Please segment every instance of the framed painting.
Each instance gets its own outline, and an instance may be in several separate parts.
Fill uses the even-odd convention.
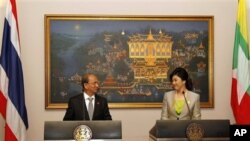
[[[171,83],[168,76],[175,67],[184,67],[188,72],[193,80],[194,92],[200,94],[201,108],[213,108],[214,104],[213,70],[214,20],[214,16],[139,16],[77,15],[45,15],[45,100],[45,109],[53,109],[66,108],[69,98],[82,92],[81,82],[81,76],[86,73],[95,73],[100,81],[100,91],[97,93],[107,98],[110,108],[154,108],[161,107],[164,93],[168,91],[172,90]]]

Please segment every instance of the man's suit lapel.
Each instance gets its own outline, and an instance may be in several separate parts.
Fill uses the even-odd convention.
[[[93,119],[96,119],[94,118],[98,115],[98,111],[100,111],[100,100],[98,96],[96,94],[95,96],[95,104],[94,108]]]
[[[85,98],[83,94],[79,100],[82,101],[79,103],[82,103],[81,107],[81,111],[82,119],[85,120],[89,120],[90,119],[89,116],[85,101]]]

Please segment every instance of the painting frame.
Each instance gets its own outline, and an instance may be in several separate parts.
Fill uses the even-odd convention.
[[[63,81],[67,78],[59,76],[59,72],[55,73],[56,69],[61,69],[60,67],[56,68],[56,65],[63,63],[59,63],[58,58],[54,60],[55,56],[59,56],[59,54],[56,50],[54,46],[59,46],[59,39],[57,39],[57,35],[62,37],[62,35],[52,33],[53,27],[59,27],[57,26],[52,26],[52,23],[59,24],[66,21],[73,21],[78,22],[87,21],[94,22],[88,26],[84,27],[85,29],[90,28],[98,28],[104,31],[98,33],[101,33],[107,32],[108,29],[102,29],[103,27],[98,23],[103,22],[110,22],[114,27],[115,25],[113,22],[119,21],[132,22],[132,24],[138,22],[145,22],[149,23],[153,22],[168,26],[168,23],[175,22],[181,24],[180,28],[184,28],[183,31],[174,33],[174,32],[171,33],[173,38],[178,38],[173,35],[184,34],[182,32],[186,31],[185,27],[185,23],[191,22],[199,24],[204,22],[208,26],[203,30],[207,33],[200,32],[194,33],[189,35],[189,33],[185,33],[185,37],[189,42],[182,46],[191,48],[196,45],[198,49],[197,41],[199,37],[195,38],[196,36],[200,36],[202,35],[206,36],[199,40],[206,43],[204,46],[207,57],[205,63],[204,61],[200,64],[196,63],[197,68],[203,69],[206,76],[206,85],[200,86],[205,88],[207,90],[207,94],[204,96],[205,100],[201,102],[201,108],[214,108],[214,42],[214,16],[207,15],[203,16],[160,16],[152,15],[148,16],[144,15],[137,16],[113,15],[82,15],[48,14],[44,16],[45,40],[45,109],[63,109],[67,108],[67,102],[69,97],[62,102],[58,100],[54,95],[56,95],[54,91],[55,83]],[[162,95],[161,100],[155,101],[125,101],[120,102],[114,101],[108,99],[110,109],[111,108],[158,108],[162,106]],[[151,27],[147,25],[139,28],[145,28],[149,29],[153,31],[157,27]],[[58,81],[54,81],[52,80],[56,73]],[[130,33],[130,37],[135,37],[136,32],[132,32],[134,33]],[[61,29],[67,29],[65,28],[61,28],[60,30],[55,28],[59,32],[63,31]],[[67,95],[63,91],[61,93],[62,96]],[[121,28],[121,33],[124,32],[124,28]],[[64,89],[65,84],[59,87]],[[171,31],[171,28],[164,30],[167,31]],[[197,27],[193,27],[195,32]],[[179,39],[180,43],[184,39]],[[194,64],[188,64],[190,67],[191,65],[195,66]],[[125,87],[125,84],[119,87]],[[56,45],[53,43],[57,40]],[[108,40],[110,38],[104,37]],[[177,44],[180,46],[182,43]],[[64,43],[62,46],[68,43]],[[69,39],[70,37],[66,37]],[[188,52],[187,54],[192,52]],[[191,28],[190,31],[191,34]]]

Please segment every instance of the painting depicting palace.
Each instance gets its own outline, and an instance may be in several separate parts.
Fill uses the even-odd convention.
[[[149,22],[133,23],[128,27],[122,27],[123,22],[111,22],[103,23],[100,30],[93,29],[93,32],[85,32],[82,28],[86,25],[73,22],[67,23],[73,27],[74,32],[65,31],[65,34],[58,29],[58,24],[65,28],[64,22],[52,23],[51,32],[51,85],[52,89],[51,93],[53,101],[58,103],[68,101],[68,98],[81,92],[81,75],[85,73],[95,73],[98,77],[100,81],[100,87],[99,94],[105,96],[110,101],[115,103],[124,102],[161,102],[164,93],[172,89],[169,79],[169,73],[175,68],[181,66],[187,69],[193,79],[194,87],[194,92],[205,94],[200,96],[202,101],[207,101],[208,89],[208,35],[207,22],[200,22],[188,23],[189,28],[179,29],[177,25],[167,28],[160,23],[156,28],[155,22]],[[104,26],[108,23],[121,26],[108,27]],[[136,28],[128,29],[134,25],[140,25],[139,29]]]

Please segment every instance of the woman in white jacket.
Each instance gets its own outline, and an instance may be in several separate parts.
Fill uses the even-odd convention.
[[[165,93],[164,95],[162,108],[161,117],[162,120],[168,120],[166,119],[177,120],[184,120],[197,119],[201,119],[200,104],[200,95],[196,93],[192,92],[193,87],[192,82],[187,72],[184,68],[178,67],[170,74],[170,80],[174,89],[174,90]]]

